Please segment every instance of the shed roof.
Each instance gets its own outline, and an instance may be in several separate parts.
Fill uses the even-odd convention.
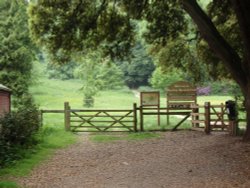
[[[0,85],[0,91],[5,91],[12,92],[10,91],[12,90],[7,87],[1,84]]]

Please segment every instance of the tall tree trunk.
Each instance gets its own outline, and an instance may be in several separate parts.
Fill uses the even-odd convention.
[[[244,141],[250,141],[250,125],[249,127],[250,123],[250,82],[248,85],[246,94],[244,95],[245,99],[246,116],[247,122],[247,128],[243,138]]]
[[[227,68],[230,72],[233,78],[239,85],[242,91],[245,98],[245,105],[247,113],[247,129],[244,138],[245,141],[250,141],[250,74],[249,76],[250,68],[250,22],[248,18],[250,17],[249,9],[250,7],[250,1],[244,0],[231,0],[234,7],[241,30],[242,39],[244,43],[244,59],[241,59],[237,53],[225,39],[221,36],[219,32],[214,25],[211,20],[201,8],[195,0],[180,0],[181,4],[182,4],[185,11],[189,14],[192,19],[196,24],[202,36],[209,46],[214,52],[222,61]]]
[[[250,18],[250,1],[248,0],[231,0],[232,5],[236,14],[237,19],[239,24],[240,30],[241,35],[244,47],[244,54],[242,63],[244,68],[245,68],[248,73],[247,76],[247,80],[248,82],[245,88],[242,88],[246,90],[245,91],[244,95],[245,99],[245,106],[247,114],[247,127],[246,132],[243,139],[246,141],[250,141],[250,74],[249,76],[250,68]]]

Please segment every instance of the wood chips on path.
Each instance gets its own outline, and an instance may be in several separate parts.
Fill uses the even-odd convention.
[[[212,135],[206,135],[202,132],[188,131],[178,131],[159,133],[162,137],[145,140],[132,141],[124,140],[102,143],[93,142],[89,140],[90,135],[83,134],[79,136],[79,142],[65,149],[58,150],[51,158],[33,170],[30,176],[17,179],[21,186],[29,188],[130,188],[186,188],[194,187],[201,188],[208,187],[215,188],[226,187],[224,188],[237,187],[250,187],[250,143],[242,143],[240,138],[231,137],[224,133],[212,133]]]

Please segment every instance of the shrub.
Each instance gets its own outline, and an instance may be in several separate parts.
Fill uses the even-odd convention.
[[[198,87],[197,90],[197,95],[206,95],[206,96],[210,94],[211,92],[211,87],[209,86],[205,87]]]
[[[4,117],[0,118],[0,166],[10,163],[18,159],[22,158],[24,149],[30,148],[38,142],[36,135],[38,132],[40,123],[39,114],[38,108],[34,104],[32,98],[29,96],[23,98],[21,104],[20,102],[17,110],[5,115]]]
[[[151,77],[150,82],[153,88],[163,90],[161,91],[165,91],[166,88],[172,84],[176,82],[184,79],[183,74],[180,70],[176,69],[174,69],[170,72],[163,72],[161,68],[159,67],[157,68],[156,68],[152,75],[152,79]]]

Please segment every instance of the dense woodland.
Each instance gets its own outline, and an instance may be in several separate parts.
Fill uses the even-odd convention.
[[[11,121],[14,127],[20,120],[13,123],[12,119],[19,118],[18,109],[24,109],[27,105],[37,119],[29,123],[33,126],[28,135],[32,135],[38,128],[37,109],[29,92],[29,87],[39,79],[33,68],[35,62],[46,66],[46,76],[50,78],[63,79],[80,79],[82,83],[82,90],[85,100],[84,106],[94,105],[90,102],[100,90],[115,89],[126,86],[132,89],[137,89],[143,86],[148,86],[164,91],[167,86],[176,81],[181,79],[190,81],[200,88],[200,95],[218,94],[233,95],[238,99],[243,98],[243,106],[247,112],[247,129],[244,137],[245,141],[250,141],[250,79],[249,75],[250,59],[250,45],[249,16],[250,2],[235,0],[188,0],[155,0],[151,1],[145,0],[139,2],[135,0],[74,0],[70,1],[66,0],[57,1],[41,0],[28,1],[24,0],[14,1],[0,0],[0,83],[5,85],[12,89],[13,99],[13,105],[17,110],[16,115],[10,116],[8,120],[1,121],[8,125]],[[20,142],[35,143],[33,136],[31,140]],[[13,140],[12,144],[16,144],[19,140]],[[5,148],[2,153],[6,152],[9,148]],[[5,138],[1,138],[2,145]]]

